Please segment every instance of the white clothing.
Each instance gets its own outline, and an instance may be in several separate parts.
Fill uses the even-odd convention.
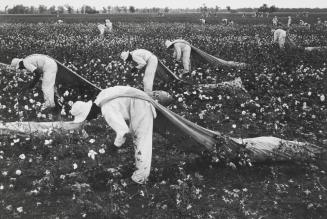
[[[288,21],[287,26],[290,27],[292,22],[292,19],[290,18],[288,18]]]
[[[100,35],[104,35],[106,29],[105,25],[101,24],[100,24],[97,26],[100,33]]]
[[[100,33],[100,35],[104,35],[105,32],[112,32],[112,24],[111,22],[107,22],[104,24],[100,24],[97,26]]]
[[[278,18],[276,17],[275,16],[272,20],[274,26],[277,26],[278,24]]]
[[[278,29],[274,31],[274,38],[273,42],[276,43],[278,42],[280,48],[282,49],[286,46],[285,45],[287,34],[287,32],[281,29]]]
[[[23,59],[23,63],[25,68],[29,71],[32,72],[36,70],[37,69],[41,70],[43,72],[42,85],[42,89],[44,97],[45,102],[45,106],[46,108],[51,107],[55,107],[54,97],[56,76],[58,68],[57,64],[54,60],[49,57],[45,55],[39,54],[33,54]]]
[[[143,49],[138,49],[131,52],[130,53],[132,57],[132,58],[137,64],[136,68],[140,69],[146,66],[145,73],[143,79],[144,91],[146,92],[150,92],[154,89],[153,88],[154,79],[158,64],[158,60],[156,56],[154,54],[147,50]]]
[[[121,97],[111,100],[110,99],[118,94],[124,94],[125,91],[135,94],[147,97],[147,94],[142,91],[135,88],[124,86],[117,86],[108,88],[100,92],[94,103],[100,107],[101,107],[102,114],[109,126],[111,126],[116,133],[116,137],[114,142],[115,146],[120,147],[126,140],[125,136],[127,133],[131,133],[135,136],[134,140],[135,148],[135,156],[136,170],[132,176],[132,180],[139,184],[145,183],[150,173],[152,154],[152,144],[153,120],[156,116],[155,109],[151,103],[141,99],[126,97]],[[130,121],[128,127],[126,120]]]
[[[183,73],[188,73],[190,70],[190,64],[191,46],[189,45],[181,42],[177,42],[175,43],[174,44],[174,51],[173,56],[178,62],[182,57],[183,69],[184,67]]]
[[[112,28],[113,26],[111,22],[106,22],[105,25],[108,31],[111,32],[112,30]]]

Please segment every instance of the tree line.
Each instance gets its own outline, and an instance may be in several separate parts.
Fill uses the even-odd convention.
[[[327,8],[277,8],[275,5],[269,6],[265,4],[257,8],[245,8],[233,9],[229,6],[222,8],[218,6],[212,7],[207,7],[204,3],[201,7],[193,9],[171,9],[167,7],[163,8],[154,7],[150,8],[136,8],[133,6],[105,6],[98,10],[94,7],[87,5],[85,5],[79,8],[75,8],[72,6],[67,4],[62,6],[53,6],[55,5],[49,7],[44,5],[34,6],[26,6],[22,4],[12,6],[14,7],[10,8],[6,6],[4,11],[0,11],[0,13],[13,14],[72,14],[90,14],[103,13],[107,14],[112,13],[168,13],[169,11],[176,12],[194,12],[209,13],[228,12],[232,13],[243,12],[253,12],[272,13],[277,11],[282,12],[327,12]]]
[[[75,8],[70,5],[57,6],[52,6],[48,7],[44,5],[39,5],[38,7],[32,6],[26,6],[22,4],[13,6],[12,8],[5,7],[4,13],[9,14],[62,14],[66,13],[67,14],[71,14],[80,13],[85,14],[108,13],[134,13],[139,12],[146,13],[150,13],[169,12],[169,7],[163,8],[156,8],[158,7],[139,9],[132,6],[105,6],[100,10],[98,10],[94,7],[88,6],[90,5],[85,5],[79,8]]]

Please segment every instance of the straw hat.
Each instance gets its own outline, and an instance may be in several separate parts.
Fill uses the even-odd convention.
[[[130,53],[128,52],[130,51],[123,51],[120,56],[121,59],[123,59],[123,61],[126,61]]]
[[[167,41],[166,39],[165,44],[166,48],[168,48],[174,44],[170,41],[168,39]]]
[[[23,62],[23,59],[16,58],[15,57],[12,61],[10,66],[15,68],[18,69],[19,69],[19,64],[22,60]]]
[[[81,101],[77,101],[72,105],[71,112],[71,113],[74,117],[74,123],[79,123],[85,121],[91,109],[92,105],[92,101],[85,102]]]

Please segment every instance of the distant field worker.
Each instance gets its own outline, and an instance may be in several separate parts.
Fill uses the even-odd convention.
[[[154,106],[149,102],[143,99],[128,97],[119,97],[119,96],[127,93],[134,94],[138,96],[148,98],[146,93],[135,88],[124,86],[115,86],[104,90],[99,93],[93,104],[92,101],[87,102],[77,101],[72,106],[71,113],[74,117],[74,122],[78,123],[96,118],[101,112],[108,125],[116,132],[116,136],[113,147],[117,149],[125,143],[126,138],[126,134],[130,133],[134,135],[135,153],[135,158],[136,170],[131,177],[133,181],[139,184],[145,184],[150,173],[152,154],[152,144],[153,124],[153,120],[156,116],[156,112]]]
[[[291,16],[288,16],[288,19],[287,26],[290,27],[292,23],[292,19]]]
[[[206,20],[202,18],[200,20],[201,25],[205,25],[206,24]]]
[[[278,20],[277,16],[273,16],[275,17],[272,19],[273,26],[277,26],[278,24]]]
[[[98,25],[98,29],[100,33],[100,36],[104,36],[105,32],[112,32],[112,28],[113,26],[110,20],[108,19],[106,19],[105,22],[105,24],[100,24]]]
[[[280,49],[284,49],[286,44],[287,44],[292,47],[296,47],[295,43],[286,35],[288,35],[286,31],[281,29],[276,29],[278,30],[272,30],[273,34],[274,34],[273,39],[273,43],[278,43]]]
[[[44,104],[45,108],[53,108],[58,107],[55,101],[54,95],[55,93],[55,85],[57,72],[58,68],[57,63],[53,59],[46,55],[38,54],[33,54],[23,58],[25,59],[14,58],[11,63],[11,66],[17,69],[25,69],[35,74],[32,82],[26,88],[32,89],[40,79],[42,75],[42,89],[45,103]]]
[[[141,69],[145,67],[145,71],[143,79],[144,91],[146,92],[150,92],[153,90],[153,86],[155,75],[158,65],[158,60],[156,56],[154,54],[147,50],[143,49],[136,49],[138,50],[130,51],[132,52],[126,51],[122,52],[120,56],[122,60],[130,63],[134,61],[138,64],[130,71],[134,72],[138,69]]]
[[[190,66],[191,46],[185,41],[181,40],[177,40],[170,42],[172,41],[167,40],[165,43],[166,48],[169,49],[174,49],[173,58],[174,58],[178,61],[180,61],[182,58],[183,68],[183,73],[181,74],[185,74],[190,72]]]

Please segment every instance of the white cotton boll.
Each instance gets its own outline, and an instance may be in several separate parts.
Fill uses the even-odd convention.
[[[22,154],[18,156],[20,157],[19,158],[22,160],[23,160],[27,157],[23,154]]]
[[[105,152],[105,149],[101,148],[100,150],[99,148],[99,153],[102,154],[106,153]]]
[[[15,174],[18,175],[18,176],[22,174],[21,170],[16,170]]]
[[[88,153],[88,157],[89,157],[94,160],[96,155],[99,154],[93,150],[90,150]]]
[[[23,211],[23,207],[17,207],[17,211],[20,213],[24,212]]]
[[[320,101],[323,102],[325,101],[325,95],[323,93],[320,97]]]
[[[52,139],[48,140],[45,140],[45,143],[43,144],[48,145],[50,144],[54,141]],[[48,131],[51,132],[51,130]]]
[[[75,162],[73,165],[73,168],[74,170],[78,168],[78,166]]]

